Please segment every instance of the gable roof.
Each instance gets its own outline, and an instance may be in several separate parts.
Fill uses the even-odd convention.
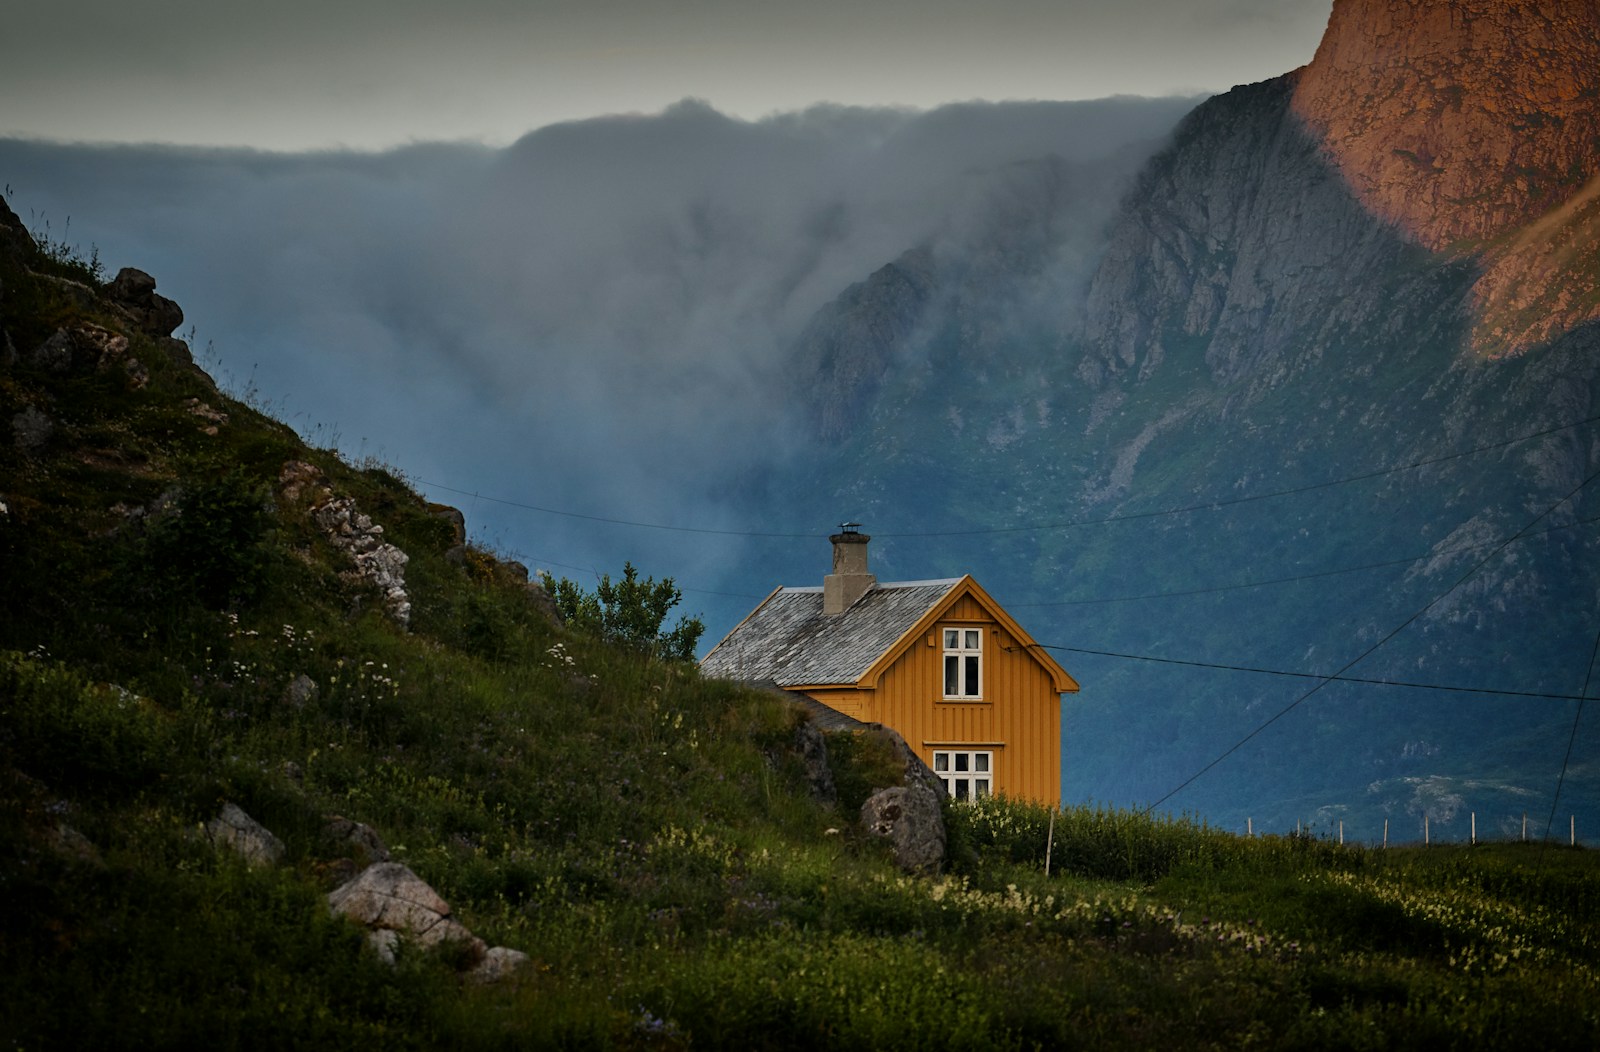
[[[745,681],[772,681],[783,687],[828,684],[853,684],[964,579],[875,584],[841,615],[824,616],[822,587],[778,588],[701,660],[701,670],[708,675]]]
[[[942,580],[875,584],[841,615],[823,615],[823,591],[821,587],[777,588],[699,663],[704,674],[748,682],[767,681],[782,687],[869,686],[904,652],[910,640],[922,635],[964,594],[978,601],[1050,676],[1057,691],[1075,692],[1079,685],[969,576]]]

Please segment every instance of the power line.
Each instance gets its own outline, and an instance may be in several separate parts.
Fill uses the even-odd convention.
[[[1583,691],[1574,718],[1550,812],[1539,859],[1542,865],[1543,853],[1549,842],[1551,829],[1573,749],[1591,683],[1593,679],[1597,658],[1600,658],[1600,632],[1598,630],[1586,674]]]
[[[1050,644],[1035,644],[1038,648],[1086,655],[1207,669],[1346,683],[1418,689],[1437,691],[1557,700],[1583,700],[1584,695],[1506,690],[1383,679],[1344,676],[1340,674],[1331,675],[1224,663],[1206,662]]]
[[[1220,499],[1180,507],[1029,525],[933,531],[876,531],[876,535],[885,538],[932,538],[1025,533],[1138,520],[1198,512],[1304,493],[1369,480],[1472,456],[1600,421],[1597,416],[1457,452],[1430,457],[1398,466],[1286,489]],[[781,539],[813,539],[825,535],[815,532],[786,532],[720,529],[649,522],[582,513],[486,495],[416,478],[419,485],[510,507],[584,521],[646,529],[705,535]]]
[[[1148,806],[1143,813],[1147,814],[1197,780],[1262,732],[1386,644],[1473,576],[1499,553],[1576,495],[1600,474],[1597,470],[1586,478],[1565,496],[1546,508],[1472,567],[1453,584],[1413,613],[1387,634],[1330,675],[1326,677],[1243,737],[1184,781]]]

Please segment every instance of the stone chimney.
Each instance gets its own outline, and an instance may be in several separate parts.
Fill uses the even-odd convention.
[[[871,537],[858,532],[859,523],[846,523],[841,526],[841,532],[830,537],[833,547],[833,571],[823,579],[823,613],[828,616],[836,616],[846,611],[877,582],[875,576],[868,572],[867,546]]]

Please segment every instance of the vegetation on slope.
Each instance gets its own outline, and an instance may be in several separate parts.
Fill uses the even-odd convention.
[[[90,288],[100,278],[70,256],[32,249],[0,255],[0,325],[14,346],[0,371],[0,420],[35,420],[0,462],[0,893],[0,1047],[345,1047],[375,1039],[390,1047],[1241,1047],[1593,1047],[1600,1038],[1600,876],[1590,852],[1524,848],[1359,851],[1308,837],[1248,839],[1125,813],[1045,809],[996,800],[950,810],[951,862],[944,876],[905,876],[852,819],[866,793],[897,777],[892,759],[868,737],[830,743],[839,802],[815,800],[792,742],[799,714],[776,696],[700,678],[692,666],[565,628],[550,620],[516,569],[461,543],[453,521],[380,465],[351,465],[212,387],[169,343],[138,330]],[[367,823],[485,939],[528,952],[529,965],[498,985],[464,983],[454,950],[402,951],[393,966],[378,961],[358,928],[329,914],[325,895],[367,860],[324,837],[332,813]],[[360,507],[406,555],[407,625],[309,513],[308,479]],[[235,802],[284,840],[282,863],[254,869],[199,834],[225,801]],[[127,337],[126,354],[58,367],[32,353],[58,330],[88,325]]]

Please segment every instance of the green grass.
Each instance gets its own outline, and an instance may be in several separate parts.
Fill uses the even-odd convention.
[[[798,713],[782,701],[549,624],[490,551],[451,562],[452,530],[392,471],[307,447],[281,424],[215,392],[144,337],[129,334],[151,382],[139,388],[106,371],[41,372],[24,357],[0,371],[0,417],[45,405],[58,427],[47,446],[0,461],[0,564],[7,593],[0,620],[0,1048],[100,1047],[705,1048],[1593,1047],[1600,1038],[1596,929],[1600,874],[1592,853],[1517,845],[1377,851],[1306,837],[1245,839],[1181,820],[993,801],[948,810],[952,866],[942,877],[905,877],[853,820],[863,798],[898,775],[883,742],[867,736],[832,739],[837,805],[814,801],[792,744]],[[379,963],[356,929],[328,915],[324,896],[366,860],[324,839],[325,815],[365,821],[486,940],[528,952],[529,968],[494,988],[462,983],[450,954],[403,952],[394,968]],[[412,627],[401,629],[278,481],[286,460],[314,463],[333,492],[353,497],[406,553]],[[0,323],[24,352],[59,324],[119,322],[64,301],[55,286],[16,268],[5,271]],[[285,841],[282,864],[257,871],[210,847],[198,827],[233,800]],[[214,436],[185,407],[192,397],[230,414]],[[297,702],[288,688],[303,675],[317,690]]]

